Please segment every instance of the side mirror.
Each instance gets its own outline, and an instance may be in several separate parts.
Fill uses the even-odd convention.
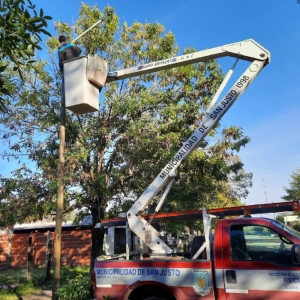
[[[291,253],[293,262],[297,264],[300,264],[300,245],[298,244],[294,244],[291,249]]]

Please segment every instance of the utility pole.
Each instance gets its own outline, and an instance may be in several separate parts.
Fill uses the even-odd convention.
[[[56,220],[56,224],[55,231],[53,259],[54,264],[52,293],[52,300],[57,300],[58,298],[56,294],[59,288],[60,284],[61,255],[61,243],[62,229],[63,211],[64,189],[64,163],[65,141],[65,125],[66,121],[65,102],[65,89],[64,76],[62,73],[61,99],[60,118],[60,140],[59,153],[58,172],[57,176],[58,178],[59,186],[57,192]],[[71,42],[74,42],[93,28],[101,22],[101,20],[99,20],[84,32]]]
[[[64,182],[64,161],[65,139],[65,102],[64,83],[64,79],[62,79],[61,96],[60,121],[60,141],[59,154],[58,175],[58,179],[59,185],[57,193],[56,221],[55,233],[54,246],[54,254],[53,258],[54,266],[53,278],[52,295],[52,300],[58,299],[56,294],[58,290],[60,283],[60,278],[61,256],[61,237],[62,231],[63,209]]]

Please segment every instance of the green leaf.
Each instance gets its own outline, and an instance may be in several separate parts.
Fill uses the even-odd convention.
[[[23,50],[23,52],[27,54],[29,56],[34,56],[34,53],[31,51],[27,50]]]
[[[4,65],[0,66],[0,73],[4,72],[6,69],[8,65]]]
[[[23,17],[24,15],[24,18],[29,19],[30,17],[30,15],[27,9],[26,8],[26,12],[25,10]]]
[[[40,20],[45,27],[47,27],[47,24],[46,20],[42,19]]]
[[[30,19],[26,21],[29,23],[33,23],[40,22],[42,19],[39,17],[32,17],[34,18],[30,18]]]
[[[23,59],[26,60],[27,58],[27,57],[24,51],[21,50],[20,53]]]
[[[49,36],[51,36],[51,34],[47,31],[43,29],[40,29],[40,31]]]

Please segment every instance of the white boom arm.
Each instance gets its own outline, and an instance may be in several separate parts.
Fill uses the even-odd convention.
[[[147,64],[115,72],[113,74],[109,73],[106,82],[110,82],[128,78],[158,71],[209,60],[226,56],[234,57],[252,62],[245,72],[241,75],[218,105],[213,108],[205,115],[204,119],[200,125],[169,162],[134,204],[127,213],[127,218],[130,229],[155,253],[167,254],[172,252],[170,248],[160,239],[159,234],[144,218],[138,214],[144,210],[159,191],[173,178],[176,171],[181,164],[191,153],[214,127],[232,105],[245,90],[264,67],[270,60],[270,53],[256,42],[252,40],[246,40],[241,42],[227,45],[193,53]]]
[[[225,57],[229,56],[252,62],[255,60],[262,60],[266,62],[270,62],[270,53],[264,48],[253,40],[249,39],[241,42],[235,43],[200,51],[159,61],[154,62],[145,64],[130,68],[109,73],[106,81],[107,83],[115,81],[133,77],[168,69],[182,66],[199,62],[203,62],[218,58]]]

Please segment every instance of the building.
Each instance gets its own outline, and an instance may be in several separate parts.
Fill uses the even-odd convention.
[[[55,232],[55,222],[43,222],[39,221],[28,224],[18,224],[13,227],[0,230],[0,269],[13,268],[23,268],[27,266],[28,258],[32,258],[33,264],[36,267],[45,267],[46,265],[47,257],[51,257],[53,250],[53,244]],[[91,221],[88,217],[77,226],[70,222],[63,223],[62,228],[61,266],[86,266],[90,265],[91,247],[92,242],[91,237],[91,230],[92,226]]]

